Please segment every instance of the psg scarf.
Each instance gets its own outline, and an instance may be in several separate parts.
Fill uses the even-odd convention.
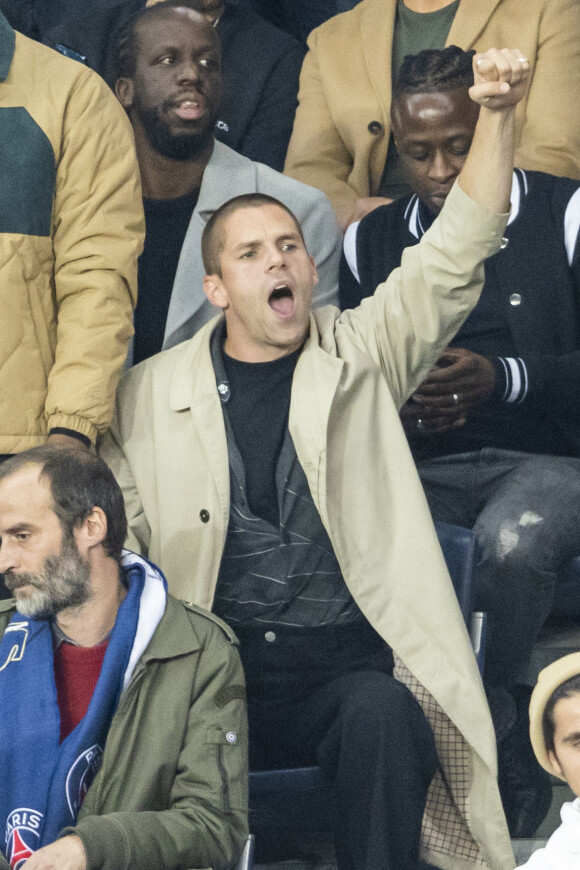
[[[53,637],[49,621],[26,618],[16,613],[10,621],[0,642],[0,838],[0,843],[12,870],[19,870],[35,850],[53,842],[64,827],[75,824],[80,805],[98,770],[112,718],[123,690],[127,685],[136,663],[146,647],[165,609],[166,583],[160,572],[144,560],[131,553],[124,556],[123,567],[128,593],[121,605],[112,631],[99,678],[85,716],[73,731],[59,744],[60,722],[53,666]]]

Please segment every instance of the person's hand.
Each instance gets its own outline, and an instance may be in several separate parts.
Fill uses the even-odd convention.
[[[478,53],[473,58],[474,84],[469,90],[470,98],[486,109],[495,110],[503,110],[515,106],[524,96],[528,82],[530,68],[528,59],[517,49],[492,49],[484,53]]]
[[[390,198],[378,196],[372,197],[365,197],[357,199],[354,212],[351,221],[353,223],[361,220],[364,216],[380,206],[387,205],[394,201]]]
[[[462,348],[447,347],[439,359],[437,364],[401,411],[401,419],[406,430],[415,429],[427,432],[440,432],[463,425],[467,419],[468,413],[488,399],[493,393],[495,386],[495,371],[490,359]]]
[[[53,843],[38,850],[23,865],[24,870],[87,870],[86,854],[81,839],[75,835],[70,835],[58,840]]]
[[[88,449],[80,439],[61,433],[55,433],[48,436],[47,443],[52,446],[71,448],[77,448],[83,450]]]
[[[412,398],[400,409],[400,416],[404,431],[408,433],[415,432],[425,435],[440,433],[450,429],[459,428],[465,424],[467,418],[462,415],[457,416],[455,410],[448,412],[443,412],[437,409],[418,404]]]

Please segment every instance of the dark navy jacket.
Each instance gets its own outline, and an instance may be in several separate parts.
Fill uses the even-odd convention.
[[[580,246],[578,242],[580,219],[580,182],[536,172],[515,170],[512,188],[512,214],[506,230],[507,245],[485,263],[485,286],[480,302],[451,344],[462,347],[462,336],[483,303],[491,297],[498,300],[498,313],[507,323],[517,358],[494,359],[497,374],[505,373],[505,381],[498,389],[499,399],[526,409],[527,414],[550,419],[561,437],[561,452],[577,455],[580,445]],[[375,210],[346,232],[345,249],[348,262],[343,258],[340,298],[342,308],[354,307],[399,265],[404,248],[417,243],[429,224],[428,212],[414,194]],[[352,274],[358,271],[358,281]]]

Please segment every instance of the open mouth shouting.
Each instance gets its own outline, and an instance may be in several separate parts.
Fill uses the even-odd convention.
[[[287,282],[278,282],[272,289],[269,295],[268,302],[269,306],[279,318],[284,319],[290,318],[295,313],[295,300],[293,288]]]

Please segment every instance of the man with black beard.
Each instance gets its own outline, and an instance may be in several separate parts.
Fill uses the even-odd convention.
[[[203,293],[204,271],[200,253],[201,235],[206,222],[216,209],[232,196],[255,192],[268,194],[283,202],[296,214],[317,267],[320,280],[315,301],[320,304],[335,302],[341,247],[340,232],[330,204],[322,193],[288,178],[263,165],[247,159],[214,139],[214,127],[219,116],[221,89],[220,49],[215,29],[184,0],[166,0],[138,13],[131,19],[120,38],[117,52],[118,74],[115,90],[133,125],[143,187],[147,237],[139,265],[139,300],[135,317],[134,362],[138,362],[193,335],[215,312]]]
[[[217,619],[169,596],[165,579],[155,566],[132,553],[121,553],[127,526],[122,494],[106,464],[92,452],[49,445],[18,454],[0,466],[0,569],[15,600],[0,603],[0,869],[55,870],[112,870],[121,866],[168,870],[184,867],[229,867],[238,859],[247,835],[246,791],[247,741],[243,675],[232,632]]]

